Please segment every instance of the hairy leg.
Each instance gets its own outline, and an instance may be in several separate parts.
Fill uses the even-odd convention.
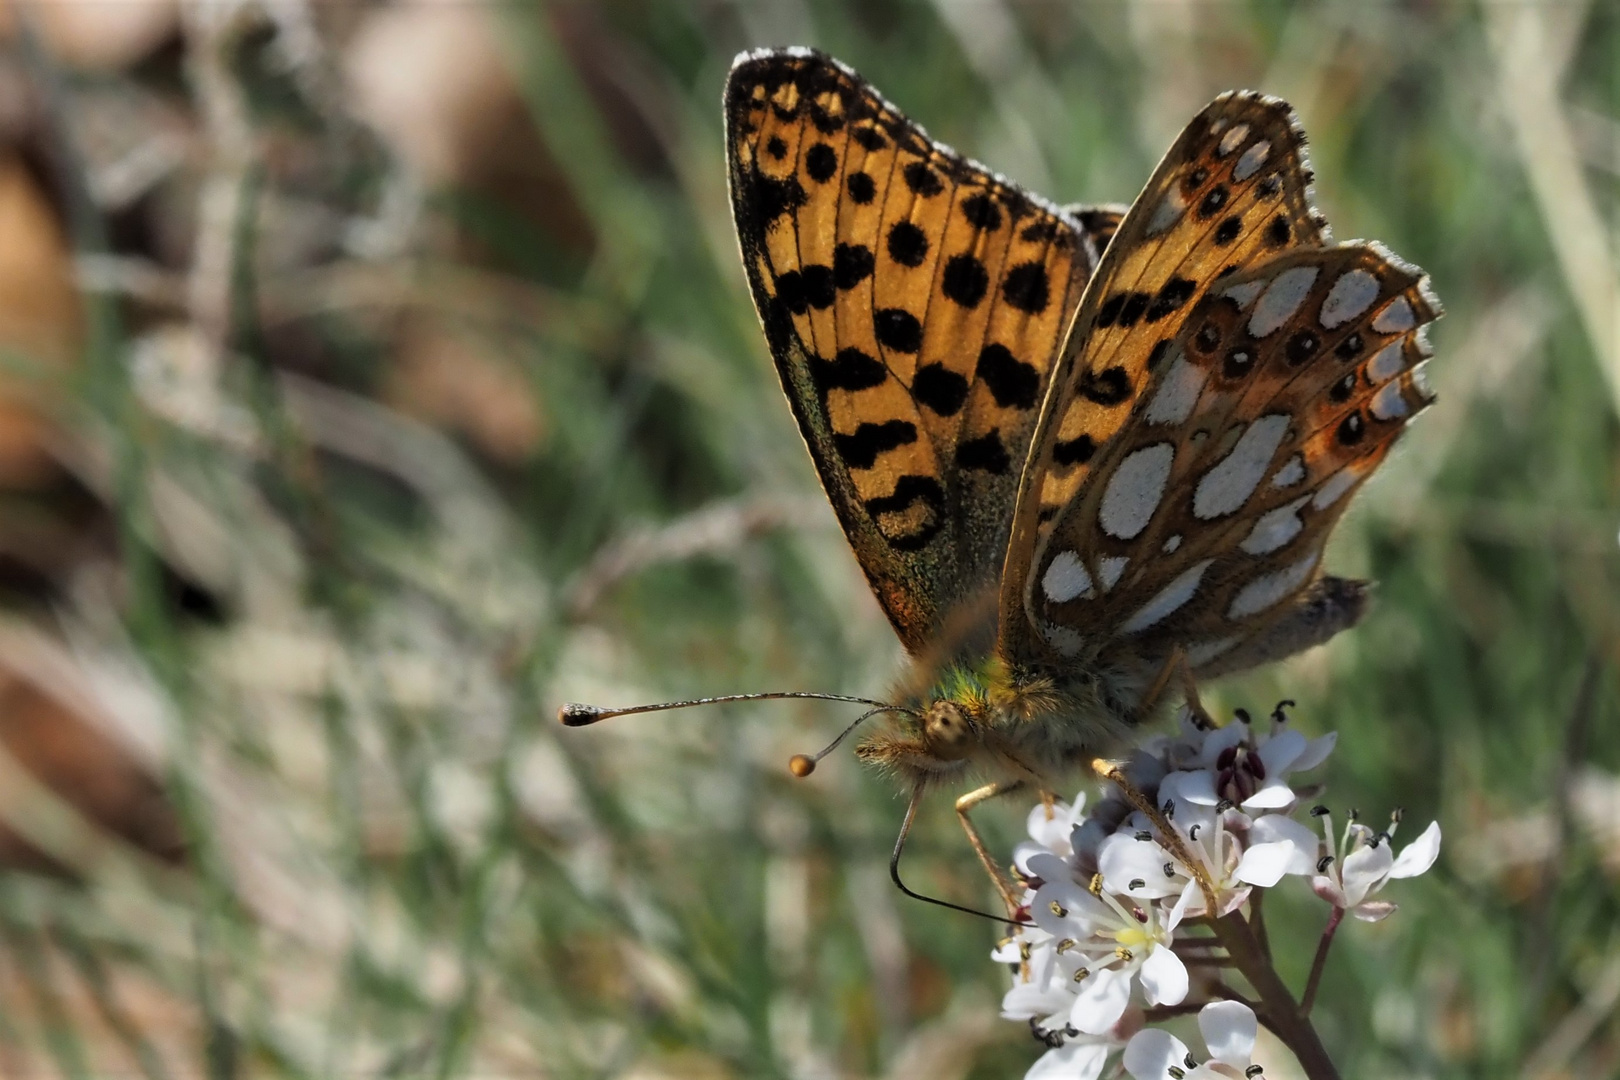
[[[981,864],[1002,896],[1010,916],[1015,916],[1022,897],[1022,890],[1014,886],[987,848],[969,816],[971,810],[985,801],[1024,788],[1024,781],[1016,780],[987,784],[958,798],[955,804],[956,813]],[[1049,813],[1051,804],[1047,802]]]

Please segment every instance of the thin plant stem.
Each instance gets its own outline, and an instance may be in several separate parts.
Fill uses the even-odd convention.
[[[1251,892],[1249,899],[1250,914],[1249,922],[1261,947],[1264,954],[1269,961],[1272,956],[1268,933],[1264,919],[1263,902],[1267,890],[1258,888]]]
[[[1314,957],[1301,1006],[1302,1013],[1308,1014],[1313,1007],[1330,948],[1335,934],[1344,914],[1344,909],[1335,907],[1323,932]]]
[[[1265,1023],[1294,1053],[1308,1080],[1340,1080],[1340,1075],[1310,1022],[1272,965],[1250,925],[1240,912],[1235,911],[1214,921],[1215,930],[1239,970],[1259,995]]]

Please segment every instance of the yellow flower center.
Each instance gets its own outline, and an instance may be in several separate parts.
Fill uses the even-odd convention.
[[[1134,949],[1148,945],[1155,940],[1145,927],[1126,927],[1115,932],[1114,937],[1117,943],[1126,948]]]

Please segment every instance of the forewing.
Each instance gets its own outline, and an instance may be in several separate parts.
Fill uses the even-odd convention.
[[[1195,670],[1211,665],[1265,629],[1319,576],[1322,547],[1353,492],[1384,459],[1395,439],[1432,398],[1417,369],[1430,354],[1424,327],[1441,313],[1424,274],[1377,245],[1358,242],[1330,248],[1297,249],[1225,278],[1195,304],[1166,354],[1163,370],[1121,434],[1094,459],[1095,480],[1056,522],[1029,601],[1032,618],[1059,631],[1050,640],[1059,649],[1080,624],[1106,627],[1111,642],[1099,650],[1124,647],[1136,656],[1163,656],[1181,644]]]
[[[1048,541],[1061,516],[1072,512],[1095,469],[1098,452],[1119,435],[1163,367],[1171,345],[1204,293],[1223,275],[1294,248],[1317,248],[1326,240],[1326,223],[1312,207],[1303,133],[1285,102],[1244,91],[1222,95],[1198,114],[1173,145],[1116,231],[1087,287],[1057,362],[1022,478],[1002,582],[1000,631],[1002,653],[1015,661],[1054,651],[1072,656],[1084,634],[1074,627],[1043,624],[1031,588],[1058,552]]]
[[[907,648],[919,653],[939,630],[948,612],[997,579],[1018,482],[1060,338],[1097,255],[1077,219],[930,139],[850,70],[822,54],[797,49],[744,54],[732,69],[725,96],[730,193],[746,273],[778,372],[831,502],[874,590]]]

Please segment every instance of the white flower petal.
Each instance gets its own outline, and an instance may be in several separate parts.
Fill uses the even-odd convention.
[[[1304,875],[1313,873],[1318,856],[1319,844],[1318,834],[1303,824],[1281,814],[1266,814],[1255,818],[1249,831],[1249,843],[1254,844],[1285,842],[1291,844],[1294,850],[1290,863],[1284,872],[1288,874]]]
[[[1296,799],[1294,792],[1279,776],[1269,776],[1255,793],[1243,800],[1241,805],[1246,809],[1255,810],[1280,809],[1291,805]]]
[[[1395,860],[1388,873],[1388,878],[1408,878],[1424,873],[1435,863],[1440,849],[1441,832],[1438,822],[1432,822],[1420,836],[1405,848]]]
[[[1173,932],[1191,906],[1201,909],[1203,902],[1202,891],[1196,879],[1189,879],[1175,905],[1165,917],[1165,928],[1167,932]]]
[[[1057,938],[1090,936],[1090,923],[1079,916],[1082,912],[1090,913],[1086,901],[1097,902],[1086,891],[1072,881],[1048,881],[1037,890],[1030,906],[1030,912],[1038,927]]]
[[[1188,1053],[1187,1046],[1168,1032],[1161,1029],[1147,1028],[1134,1035],[1125,1048],[1122,1064],[1135,1080],[1168,1080],[1171,1068],[1184,1069],[1184,1061]]]
[[[1123,1014],[1130,998],[1131,970],[1102,969],[1094,972],[1079,985],[1078,993],[1070,1012],[1070,1023],[1085,1034],[1104,1034],[1111,1030]]]
[[[1181,884],[1175,877],[1167,877],[1164,872],[1165,865],[1173,862],[1172,857],[1157,842],[1137,840],[1134,836],[1121,833],[1109,837],[1099,850],[1098,866],[1108,890],[1114,893],[1150,900],[1176,895],[1181,891]]]
[[[1024,1020],[1048,1016],[1054,1013],[1066,1013],[1072,1006],[1073,995],[1061,984],[1042,984],[1018,982],[1004,995],[1001,1006],[1001,1017],[1010,1020]]]
[[[1043,803],[1038,803],[1030,810],[1026,823],[1029,836],[1037,843],[1061,855],[1069,854],[1070,847],[1070,834],[1081,813],[1082,806],[1055,801],[1049,811]],[[1077,804],[1083,804],[1083,795],[1077,798]]]
[[[1340,869],[1340,878],[1348,906],[1353,907],[1379,888],[1388,875],[1393,859],[1388,842],[1381,842],[1374,846],[1369,844],[1352,852],[1343,859]]]
[[[1173,799],[1203,806],[1213,806],[1220,802],[1220,797],[1216,791],[1214,773],[1206,768],[1197,771],[1172,773],[1161,783],[1160,790],[1163,799]]]
[[[1349,913],[1361,921],[1376,922],[1381,921],[1398,910],[1398,905],[1391,902],[1374,900],[1364,902],[1349,909]]]
[[[1310,741],[1290,767],[1290,771],[1307,771],[1321,764],[1331,753],[1336,746],[1337,732],[1331,732]]]
[[[1287,871],[1293,861],[1295,847],[1292,842],[1280,841],[1268,843],[1253,844],[1244,852],[1236,870],[1237,879],[1246,883],[1262,887],[1270,887],[1276,884]]]
[[[1144,991],[1150,1004],[1174,1005],[1180,1003],[1186,996],[1189,984],[1188,974],[1184,963],[1168,946],[1154,946],[1141,965],[1140,978]]]
[[[1199,1013],[1198,1024],[1210,1056],[1217,1061],[1243,1071],[1249,1067],[1257,1037],[1257,1022],[1255,1013],[1248,1007],[1238,1002],[1228,1001],[1216,1001],[1205,1006]]]
[[[1044,882],[1072,881],[1073,873],[1069,866],[1062,858],[1049,852],[1045,852],[1029,856],[1026,873],[1039,878]]]
[[[1063,1045],[1044,1054],[1025,1074],[1025,1080],[1096,1080],[1101,1074],[1111,1048],[1106,1042],[1086,1042],[1071,1036]]]
[[[1259,747],[1257,754],[1265,769],[1265,776],[1274,777],[1284,774],[1294,767],[1294,763],[1306,749],[1309,741],[1299,731],[1290,728],[1275,734]]]

